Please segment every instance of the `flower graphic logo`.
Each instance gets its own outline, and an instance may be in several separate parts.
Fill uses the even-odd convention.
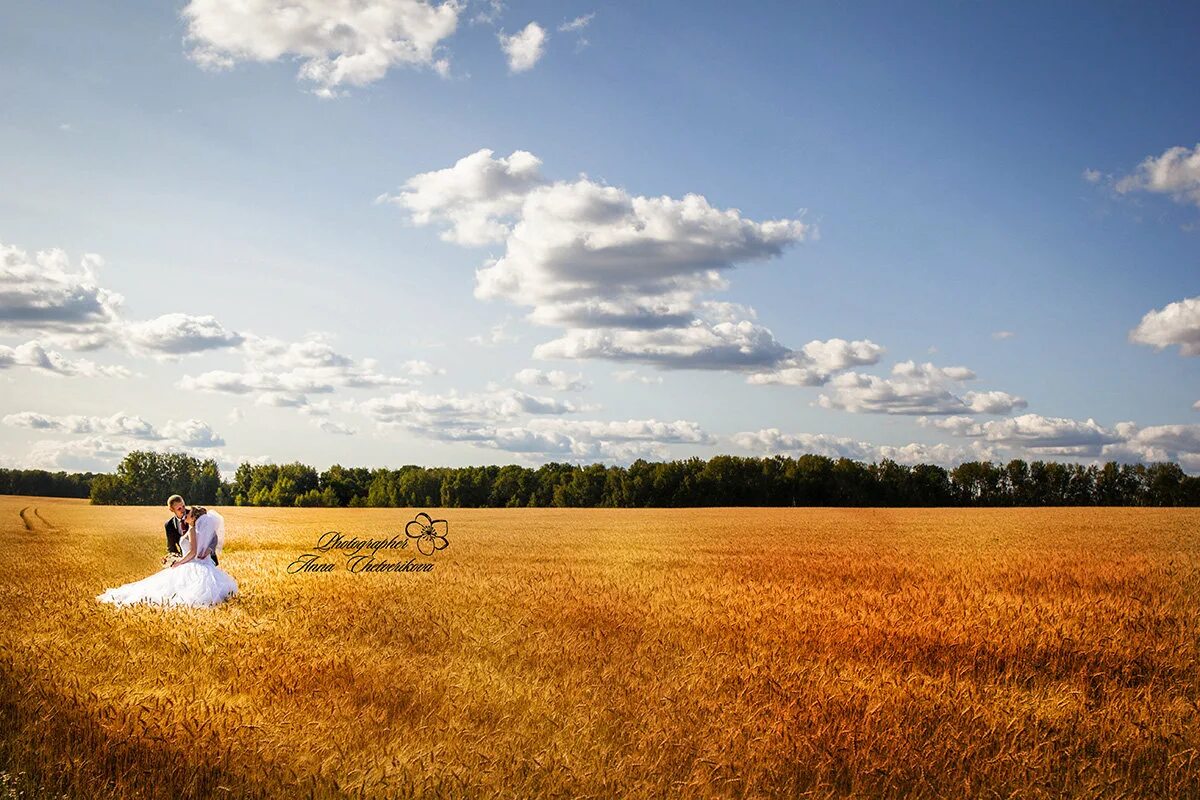
[[[413,520],[408,522],[405,529],[406,535],[410,538],[417,539],[417,548],[423,555],[430,556],[437,551],[448,547],[448,521],[444,519],[431,519],[429,515],[424,512],[419,512]]]

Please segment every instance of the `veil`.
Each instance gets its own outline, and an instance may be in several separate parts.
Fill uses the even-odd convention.
[[[225,523],[223,518],[218,512],[208,508],[206,516],[211,515],[214,519],[214,527],[215,541],[214,550],[219,556],[223,550],[225,539]]]

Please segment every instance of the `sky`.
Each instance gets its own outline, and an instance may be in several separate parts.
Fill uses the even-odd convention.
[[[0,467],[109,471],[131,450],[153,449],[216,459],[228,478],[240,462],[364,466],[585,463],[806,453],[951,466],[966,460],[1171,461],[1200,474],[1200,23],[1196,4],[1078,3],[632,3],[367,0],[5,4],[0,13]]]

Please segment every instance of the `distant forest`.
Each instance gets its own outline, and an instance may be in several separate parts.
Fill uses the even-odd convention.
[[[190,504],[308,507],[677,507],[712,506],[1200,506],[1200,477],[1186,475],[1176,463],[1083,465],[1072,463],[1012,460],[1005,464],[971,461],[949,469],[930,464],[904,465],[888,459],[868,464],[846,458],[834,459],[819,455],[757,457],[719,456],[659,462],[636,461],[626,467],[551,462],[537,468],[515,466],[428,467],[409,465],[394,469],[333,466],[324,471],[299,463],[238,466],[232,481],[222,481],[216,462],[179,454],[131,451],[112,474],[72,474],[27,470],[0,469],[0,493],[91,498],[92,504],[163,504],[172,493],[182,494]]]

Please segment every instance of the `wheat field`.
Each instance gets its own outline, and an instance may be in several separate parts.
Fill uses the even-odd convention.
[[[165,507],[92,507],[83,500],[0,496],[0,796],[95,798],[319,797],[781,797],[1200,798],[1200,509],[226,509],[229,539],[220,564],[240,582],[240,595],[218,608],[113,608],[93,599],[103,589],[148,575],[165,549]],[[402,557],[434,563],[432,571],[352,573],[336,553],[333,572],[287,572],[326,530],[375,540],[399,534],[418,510],[449,520],[449,546],[428,558],[410,549]]]

